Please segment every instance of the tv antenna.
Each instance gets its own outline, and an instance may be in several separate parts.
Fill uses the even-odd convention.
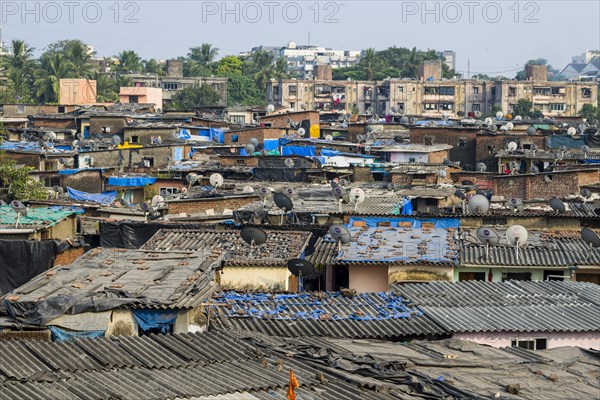
[[[364,202],[366,198],[366,195],[363,189],[359,188],[354,188],[350,190],[349,198],[350,196],[351,201],[355,203],[355,212],[358,212],[359,210],[358,208],[360,204]]]
[[[565,212],[566,210],[565,204],[562,201],[556,197],[555,197],[550,200],[550,205],[553,210],[557,213],[561,214]]]
[[[298,284],[298,291],[304,291],[304,285],[303,281],[304,277],[311,276],[315,271],[314,265],[310,262],[304,259],[290,259],[287,263],[287,267],[290,273],[295,276],[298,276],[299,281]]]
[[[480,242],[486,245],[486,253],[485,258],[488,259],[489,255],[489,247],[490,245],[494,246],[498,245],[500,241],[500,237],[494,229],[486,227],[480,227],[476,233],[477,237]]]
[[[507,229],[506,233],[506,237],[509,243],[515,246],[516,258],[518,261],[519,257],[519,247],[523,246],[527,242],[528,238],[528,232],[523,226],[519,225],[513,225]]]
[[[28,212],[27,208],[22,202],[15,200],[13,200],[10,204],[13,211],[16,213],[17,217],[15,225],[15,228],[19,228],[18,227],[20,223],[20,218],[23,217],[27,216]]]
[[[293,203],[292,201],[286,194],[282,193],[275,193],[273,196],[273,200],[275,204],[278,208],[282,210],[280,225],[283,225],[284,215],[285,215],[293,209]]]
[[[341,252],[341,248],[342,244],[347,244],[351,242],[351,235],[347,228],[340,225],[332,225],[329,229],[329,233],[332,237],[332,238],[338,242],[338,253]]]

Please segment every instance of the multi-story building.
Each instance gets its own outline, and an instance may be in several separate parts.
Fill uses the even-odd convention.
[[[448,67],[449,69],[454,70],[456,69],[456,52],[451,50],[447,50],[439,52],[438,51],[438,56],[440,56]]]
[[[359,62],[360,58],[361,52],[357,50],[334,50],[334,49],[310,45],[298,45],[294,42],[289,42],[286,46],[282,47],[266,46],[253,47],[252,52],[265,51],[274,53],[277,58],[284,58],[287,63],[287,70],[299,79],[312,79],[314,75],[315,66],[324,64],[329,65],[333,68],[342,68],[354,66]]]
[[[532,101],[534,109],[540,110],[545,116],[575,116],[584,104],[597,105],[597,85],[593,82],[562,82],[530,80],[522,81],[442,80],[435,80],[388,79],[380,81],[289,80],[272,81],[268,89],[268,98],[273,103],[296,111],[303,110],[334,111],[345,113],[371,114],[381,116],[389,112],[415,116],[437,118],[444,116],[455,118],[471,115],[478,116],[491,113],[494,106],[499,106],[504,113],[509,113],[518,100],[524,98]]]
[[[227,106],[227,78],[217,77],[183,77],[183,61],[179,60],[167,60],[167,72],[166,76],[161,76],[154,74],[129,74],[125,75],[130,79],[132,87],[139,87],[162,88],[162,99],[165,105],[169,103],[176,92],[186,87],[198,85],[199,86],[208,85],[220,94],[219,105],[223,107]],[[136,93],[128,93],[131,95]]]

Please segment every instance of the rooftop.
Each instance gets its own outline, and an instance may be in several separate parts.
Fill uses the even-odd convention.
[[[17,215],[13,210],[11,206],[0,206],[0,228],[5,229],[18,229],[22,225],[29,229],[42,230],[53,226],[64,220],[70,216],[75,214],[75,212],[70,210],[66,210],[61,207],[29,207],[27,211],[27,215],[19,217],[19,227],[16,227]]]

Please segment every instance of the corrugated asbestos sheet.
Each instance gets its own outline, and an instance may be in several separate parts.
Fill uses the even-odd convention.
[[[160,230],[144,245],[143,249],[158,251],[204,251],[227,252],[226,266],[285,266],[288,259],[298,257],[303,251],[310,239],[311,233],[304,231],[280,231],[266,230],[267,242],[259,246],[255,246],[250,257],[250,246],[243,241],[238,230],[218,231],[174,229],[172,230]]]
[[[433,282],[418,284],[395,285],[394,289],[405,298],[410,299],[430,318],[450,332],[498,332],[502,331],[523,332],[579,332],[600,331],[598,315],[600,315],[600,287],[591,283],[569,282],[526,282],[520,281],[498,282],[472,282]]]

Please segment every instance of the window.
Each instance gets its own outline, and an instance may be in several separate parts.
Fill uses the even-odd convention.
[[[477,112],[481,111],[481,105],[479,103],[476,103],[472,104],[472,110],[473,112]]]
[[[368,87],[364,88],[364,96],[366,97],[370,97],[372,94],[373,89],[369,87],[367,88]]]
[[[291,109],[295,109],[296,107],[296,103],[294,102],[290,102],[290,107]]]
[[[402,86],[397,86],[397,89],[398,93],[403,93],[404,91],[404,87]]]
[[[439,94],[442,95],[454,96],[455,94],[455,88],[453,87],[440,87],[439,90]]]
[[[480,93],[480,87],[476,86],[474,87],[473,88],[473,94],[477,94],[476,95]]]
[[[234,124],[243,124],[245,121],[245,116],[241,115],[234,115],[230,116],[230,121]]]
[[[514,280],[521,281],[531,281],[531,273],[529,272],[507,272],[502,274],[502,281]]]
[[[177,90],[178,88],[178,84],[176,83],[168,83],[164,82],[163,85],[163,89],[168,90]]]
[[[550,104],[549,107],[550,110],[553,111],[565,111],[565,104]]]
[[[425,136],[423,139],[423,144],[427,146],[432,146],[434,142],[434,140],[433,136]]]
[[[320,84],[315,86],[315,95],[318,96],[323,96],[331,94],[331,86],[329,85],[324,85]]]
[[[58,106],[58,108],[57,112],[60,113],[65,113],[65,107],[63,106]]]
[[[556,95],[565,94],[565,88],[563,87],[552,87],[551,89],[551,93],[552,95]]]
[[[44,186],[47,187],[51,188],[55,186],[60,186],[61,184],[60,178],[56,177],[48,177],[44,178]]]
[[[540,95],[544,96],[552,94],[550,88],[544,87],[534,87],[533,90],[533,94],[536,95]]]
[[[401,103],[399,102],[397,103],[396,104],[396,111],[404,111],[405,109],[405,103]]]
[[[547,348],[547,338],[536,338],[532,339],[511,339],[511,347],[517,347],[529,350],[542,350]]]
[[[176,187],[159,187],[159,193],[161,196],[170,195],[178,193],[179,189]]]
[[[432,103],[424,103],[423,106],[424,111],[438,110],[438,104]]]
[[[129,142],[132,143],[138,144],[140,143],[139,139],[140,140],[139,136],[133,135],[132,135]]]
[[[485,277],[486,273],[484,272],[459,272],[459,281],[486,281]]]
[[[500,218],[488,217],[484,217],[483,220],[483,225],[489,225],[493,226],[500,225],[507,225],[507,218]]]
[[[467,139],[463,137],[458,139],[458,147],[462,147],[463,148],[467,147]]]
[[[517,87],[509,87],[508,90],[508,95],[511,96],[516,96],[517,93],[516,88]]]
[[[16,107],[17,113],[25,113],[25,105],[17,105]]]
[[[129,103],[136,103],[136,105],[139,101],[139,99],[137,95],[130,95],[129,98]]]
[[[436,87],[425,87],[424,90],[424,94],[437,94],[438,92],[438,88]]]
[[[449,111],[453,110],[454,106],[454,104],[452,103],[443,103],[439,104],[439,110]]]
[[[487,149],[488,154],[492,155],[497,153],[495,146],[491,145],[489,145],[488,144]]]
[[[429,207],[436,207],[440,204],[439,203],[438,199],[432,198],[426,198],[425,201],[425,205]]]
[[[591,96],[592,90],[589,88],[582,88],[581,93],[582,91],[582,97],[586,98],[590,98]]]
[[[297,85],[292,85],[288,86],[288,95],[291,96],[296,96],[298,91],[298,89]]]
[[[424,179],[424,175],[415,175],[414,174],[413,179]],[[416,162],[416,158],[414,157],[409,157],[409,162],[413,163]]]
[[[273,86],[273,96],[275,97],[279,97],[280,91],[280,90],[279,86]]]
[[[143,156],[142,161],[143,166],[149,168],[154,166],[154,157],[144,157]]]

